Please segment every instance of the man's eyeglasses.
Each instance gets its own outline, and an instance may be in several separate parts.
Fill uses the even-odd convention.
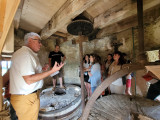
[[[38,40],[39,44],[41,44],[41,40],[40,39],[36,39],[30,38],[33,40]]]

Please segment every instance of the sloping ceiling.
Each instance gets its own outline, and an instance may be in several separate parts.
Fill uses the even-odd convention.
[[[66,36],[70,34],[67,33],[66,27],[72,20],[74,18],[80,14],[85,12],[86,13],[88,18],[93,19],[94,23],[94,28],[100,28],[101,30],[105,29],[104,30],[108,27],[111,28],[113,24],[114,26],[112,27],[118,26],[119,29],[120,29],[119,25],[121,25],[121,23],[127,23],[124,21],[129,21],[136,17],[137,11],[137,5],[136,0],[21,0],[21,7],[19,7],[19,13],[17,9],[17,15],[19,15],[19,24],[18,28],[20,28],[29,31],[33,31],[41,34],[42,39],[46,39],[52,35]],[[156,7],[160,7],[160,0],[143,0],[143,5],[144,13],[149,11]],[[128,26],[132,28],[132,25]],[[57,33],[61,33],[62,34],[57,34]],[[16,18],[15,21],[17,21]]]
[[[59,1],[55,0],[25,0],[24,3],[22,12],[20,20],[20,25],[19,27],[28,31],[40,32],[42,28],[47,24],[52,17],[60,8],[67,0],[57,0]]]

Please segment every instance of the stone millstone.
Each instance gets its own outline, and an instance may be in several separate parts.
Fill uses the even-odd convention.
[[[90,34],[93,30],[93,25],[90,21],[86,20],[76,20],[74,21],[67,26],[67,30],[70,34],[75,35],[86,35]]]
[[[62,120],[68,120],[73,117],[79,117],[81,113],[80,111],[81,99],[81,88],[79,86],[73,85],[67,84],[69,85],[65,85],[66,89],[65,90],[60,88],[56,88],[55,91],[52,91],[53,86],[47,88],[43,90],[40,94],[40,109],[39,114],[38,116],[39,120],[57,120],[55,119]]]
[[[103,97],[97,100],[91,110],[90,114],[88,118],[90,120],[160,120],[160,103],[158,102],[147,99],[146,98],[129,96],[121,95],[112,95],[104,97]]]

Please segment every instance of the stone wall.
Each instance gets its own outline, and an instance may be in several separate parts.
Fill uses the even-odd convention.
[[[66,63],[67,63],[64,67],[64,77],[65,83],[71,83],[80,84],[79,73],[80,60],[79,55],[79,44],[72,44],[72,41],[67,41],[69,42],[66,42],[62,44],[61,43],[61,48],[62,52],[66,55]],[[103,58],[105,58],[107,54],[106,50],[107,51],[108,51],[112,48],[106,47],[109,42],[109,41],[108,37],[105,38],[100,40],[96,40],[89,42],[83,42],[83,53],[86,54],[96,53],[100,55]]]

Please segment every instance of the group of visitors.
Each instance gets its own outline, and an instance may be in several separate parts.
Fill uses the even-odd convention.
[[[92,96],[91,95],[95,90],[101,83],[103,80],[104,79],[108,77],[118,71],[122,68],[122,65],[127,63],[126,60],[123,55],[120,51],[116,51],[112,56],[112,54],[108,54],[107,56],[107,60],[103,63],[101,63],[101,57],[95,54],[87,54],[85,55],[83,64],[84,70],[84,79],[85,85],[87,92],[88,97]],[[131,73],[123,77],[126,79],[124,79],[120,78],[114,81],[107,89],[108,90],[110,94],[124,94],[131,95],[131,90],[130,92],[131,84],[131,77],[132,79]],[[103,65],[105,68],[105,70],[103,70]],[[127,85],[124,85],[125,84]]]
[[[95,54],[90,54],[92,55],[87,54],[85,55],[84,60],[84,65],[83,63],[84,69],[84,76],[85,84],[87,91],[88,97],[92,96],[91,95],[101,82],[103,80],[108,77],[112,75],[116,72],[122,69],[123,64],[126,64],[131,63],[130,60],[126,60],[125,58],[126,54],[119,52],[121,51],[117,51],[112,55],[113,54],[108,54],[107,57],[107,61],[106,59],[104,63],[101,63],[101,60],[99,56]],[[131,92],[131,80],[133,75],[134,74],[130,73],[120,78],[119,78],[110,84],[110,85],[106,90],[108,95],[109,94],[121,94],[132,95]],[[160,84],[159,78],[158,78],[149,71],[149,72],[146,79],[150,79],[151,79],[153,83],[151,83],[147,94],[147,98],[150,99],[160,101],[160,91],[159,89],[160,87],[158,87]],[[160,58],[160,49],[159,51],[159,60]],[[105,69],[104,71],[103,69],[103,65]],[[154,62],[160,62],[158,61],[160,60],[156,61]],[[154,78],[154,83],[153,81]],[[149,75],[149,78],[148,77]]]
[[[87,55],[89,54],[85,55],[83,64],[84,70],[84,80],[87,92],[88,98],[90,97],[93,92],[94,92],[97,87],[97,86],[101,84],[101,71],[100,58],[99,56],[95,54],[93,54]]]

